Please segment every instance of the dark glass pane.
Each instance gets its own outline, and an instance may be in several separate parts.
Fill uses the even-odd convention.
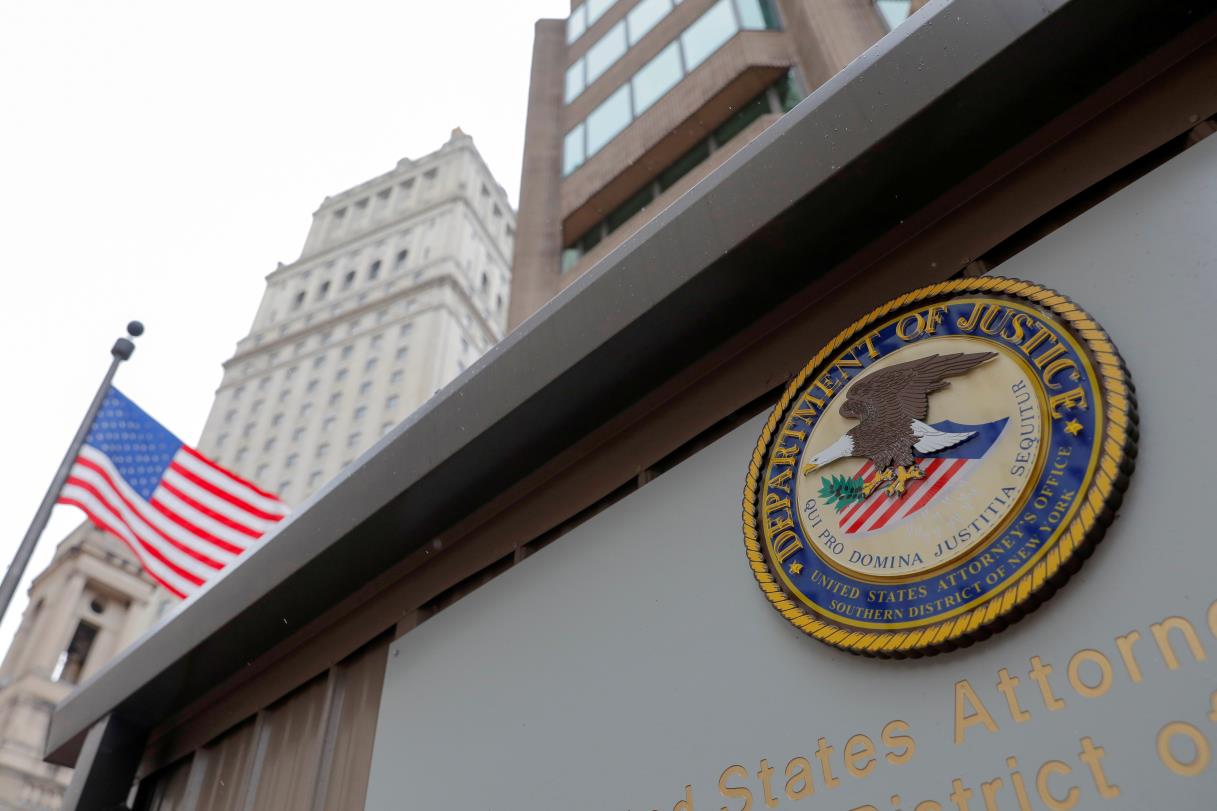
[[[653,189],[648,185],[609,214],[606,220],[608,231],[612,232],[622,225],[635,214],[642,210],[654,200]]]
[[[582,237],[578,244],[583,253],[589,252],[602,240],[602,223],[597,223],[589,232]]]
[[[775,88],[780,101],[782,112],[788,112],[796,106],[803,98],[801,86],[792,71],[777,82]]]
[[[715,138],[720,146],[725,144],[746,128],[754,121],[769,111],[768,102],[766,94],[762,93],[743,107],[715,131]]]
[[[708,158],[710,152],[709,141],[702,141],[686,153],[658,176],[658,181],[661,191],[669,188],[695,167]]]

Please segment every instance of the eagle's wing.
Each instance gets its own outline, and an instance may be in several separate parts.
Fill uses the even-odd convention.
[[[955,446],[974,436],[976,432],[947,432],[941,431],[919,420],[913,420],[911,428],[917,441],[914,445],[914,449],[921,454],[931,453]]]
[[[893,400],[903,415],[912,420],[925,420],[928,415],[928,395],[949,385],[947,378],[961,375],[997,355],[993,352],[957,353],[942,355],[937,354],[895,365],[874,373],[859,381],[847,396],[862,399]]]

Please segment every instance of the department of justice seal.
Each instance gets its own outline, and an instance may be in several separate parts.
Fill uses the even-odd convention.
[[[919,656],[968,644],[1008,625],[1043,601],[1076,570],[1111,521],[1131,473],[1136,441],[1136,408],[1129,374],[1110,339],[1089,315],[1057,292],[1014,279],[988,277],[953,281],[917,290],[883,305],[838,335],[790,382],[761,433],[745,483],[744,533],[749,561],[764,594],[787,620],[810,636],[855,653],[891,657]]]

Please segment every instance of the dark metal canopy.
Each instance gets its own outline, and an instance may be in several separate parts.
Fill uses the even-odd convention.
[[[492,498],[769,312],[781,301],[878,239],[1149,54],[1189,31],[1213,24],[1213,3],[1133,0],[946,0],[933,3],[842,71],[612,253],[394,430],[283,523],[256,552],[112,662],[56,708],[48,740],[49,760],[72,766],[90,727],[106,716],[145,731],[190,703],[468,514],[470,507]]]

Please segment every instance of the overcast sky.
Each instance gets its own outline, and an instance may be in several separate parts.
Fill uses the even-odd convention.
[[[319,3],[300,0],[190,4],[145,0],[10,0],[0,5],[0,257],[9,286],[2,299],[8,396],[0,399],[5,437],[0,508],[0,566],[11,558],[109,361],[108,349],[130,318],[142,319],[148,328],[133,358],[119,371],[118,386],[187,443],[197,442],[225,361],[250,326],[269,271],[298,257],[313,212],[324,197],[391,169],[400,157],[418,157],[439,147],[458,124],[470,135],[514,203],[518,192],[534,20],[566,15],[566,0],[469,0]],[[83,518],[75,508],[58,507],[0,631],[0,649],[7,650],[31,577],[48,564],[55,544]]]

